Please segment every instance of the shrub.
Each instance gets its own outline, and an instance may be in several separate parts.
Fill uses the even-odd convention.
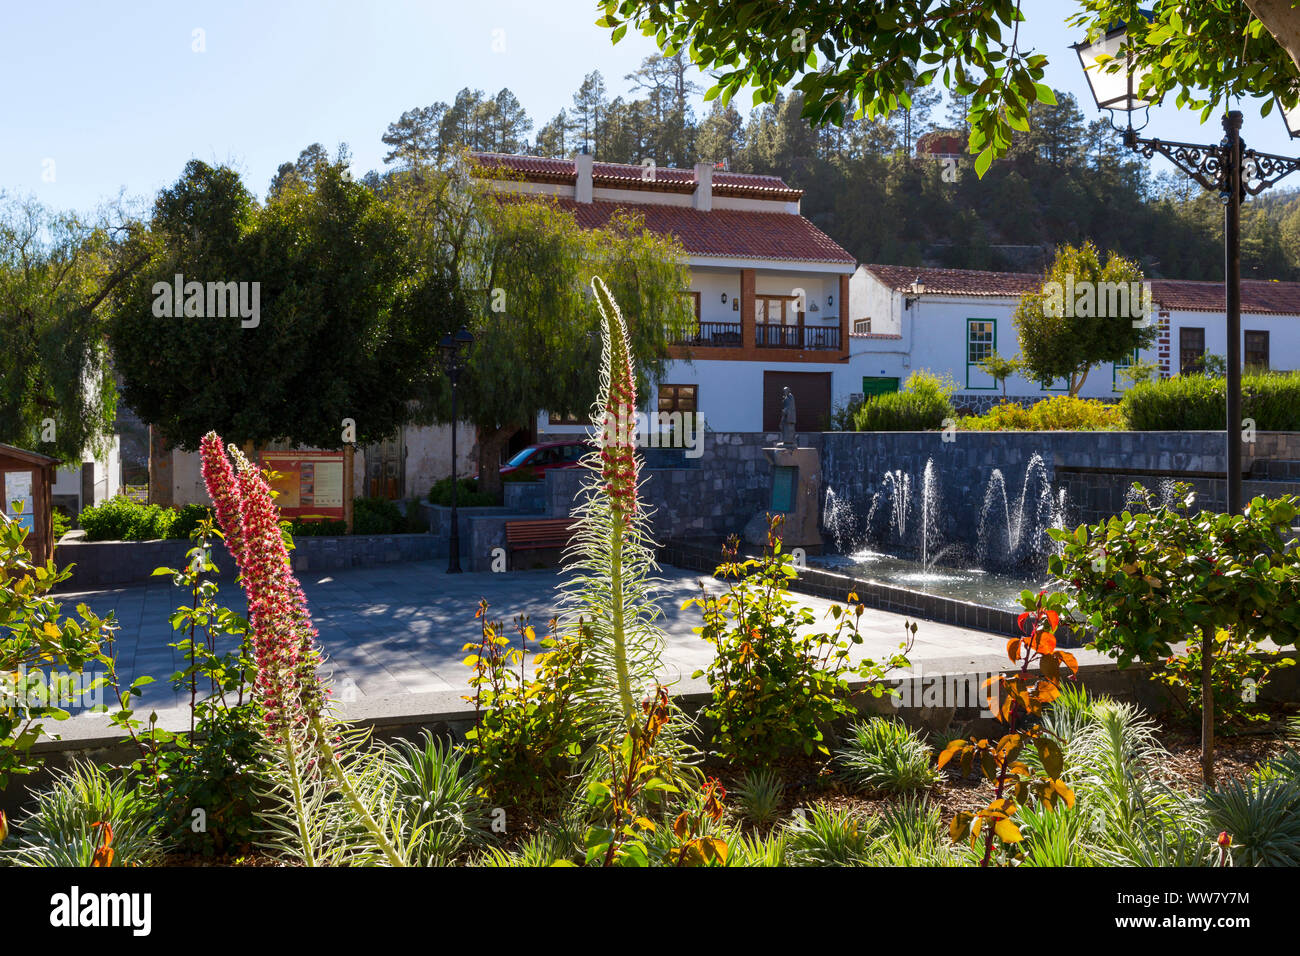
[[[744,819],[753,824],[764,825],[774,821],[778,813],[784,793],[784,783],[773,771],[764,769],[747,772],[732,793],[735,803]]]
[[[133,541],[162,539],[172,537],[172,526],[177,518],[178,512],[155,505],[142,504],[124,496],[116,496],[100,504],[83,509],[79,519],[89,541],[125,540]]]
[[[1224,378],[1199,375],[1181,375],[1166,380],[1141,383],[1126,392],[1120,404],[1128,427],[1134,430],[1223,430],[1226,419],[1226,387]],[[1253,419],[1257,429],[1268,431],[1300,431],[1300,375],[1279,372],[1245,373],[1242,379],[1243,417]]]
[[[1225,831],[1232,837],[1232,858],[1235,866],[1300,866],[1300,787],[1291,781],[1274,779],[1255,783],[1231,781],[1206,794],[1206,803],[1213,830]]]
[[[737,561],[738,542],[733,538],[724,551],[724,563],[715,570],[715,578],[728,583],[725,594],[711,596],[701,583],[701,596],[684,602],[683,609],[696,604],[703,612],[700,634],[716,651],[708,667],[692,676],[707,675],[713,699],[701,711],[717,728],[714,739],[720,753],[748,765],[771,759],[791,748],[800,747],[805,754],[828,753],[823,734],[832,723],[853,713],[848,683],[850,675],[865,680],[875,697],[885,693],[881,680],[891,668],[907,666],[906,649],[881,664],[867,658],[854,667],[849,664],[850,646],[863,643],[858,627],[862,610],[855,594],[848,595],[848,608],[834,605],[829,612],[835,623],[829,631],[813,631],[817,618],[813,610],[792,599],[787,582],[797,575],[790,555],[781,549],[780,518],[773,518],[762,558]],[[909,644],[916,627],[908,625]]]
[[[402,512],[394,502],[381,498],[355,498],[353,506],[353,534],[392,534],[401,532],[405,522]]]
[[[31,749],[44,732],[44,720],[66,718],[65,705],[96,702],[88,697],[107,683],[113,672],[113,660],[104,652],[112,637],[112,630],[83,604],[77,607],[78,618],[60,616],[61,605],[50,597],[50,592],[71,573],[56,568],[52,559],[43,566],[34,565],[25,544],[27,534],[17,522],[0,521],[0,644],[0,793],[6,788],[10,774],[32,773],[39,761],[32,758]]]
[[[203,520],[211,518],[211,511],[209,506],[195,503],[186,505],[180,509],[169,529],[168,537],[175,538],[190,538]]]
[[[35,806],[16,825],[18,840],[2,854],[14,865],[39,867],[142,866],[157,862],[162,847],[154,831],[155,811],[150,801],[137,795],[124,779],[109,774],[91,765],[78,765],[56,776],[50,787],[35,794]],[[107,852],[97,855],[107,842]]]
[[[56,508],[53,512],[52,518],[54,540],[56,543],[66,534],[71,530],[72,523],[69,517],[60,509]]]
[[[858,409],[855,419],[855,427],[860,431],[912,431],[940,429],[945,420],[956,417],[950,398],[956,388],[955,382],[926,371],[916,371],[909,376],[902,391],[872,397]]]
[[[399,804],[404,807],[403,820],[412,833],[412,861],[427,866],[445,866],[466,849],[477,842],[486,830],[487,816],[478,789],[478,779],[472,768],[467,768],[464,752],[455,750],[425,732],[419,745],[401,739],[390,748],[394,758],[393,781]]]
[[[457,507],[493,506],[501,503],[495,495],[487,492],[479,492],[477,479],[469,478],[458,478]],[[447,477],[434,483],[427,498],[432,505],[451,506],[452,484],[451,478]]]
[[[846,775],[859,790],[896,793],[925,788],[938,781],[938,774],[933,768],[931,750],[920,736],[895,719],[876,717],[856,723],[837,755]]]
[[[311,520],[294,519],[289,521],[290,533],[293,537],[334,536],[346,534],[346,521],[337,519]]]
[[[982,416],[965,416],[959,422],[959,428],[970,430],[991,431],[1013,430],[1022,431],[1094,430],[1110,430],[1122,428],[1125,421],[1118,405],[1093,399],[1082,399],[1066,395],[1058,395],[1038,402],[1028,408],[1015,403],[1005,403],[994,406]]]

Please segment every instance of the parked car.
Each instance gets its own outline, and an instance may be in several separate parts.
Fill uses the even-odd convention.
[[[589,442],[572,440],[533,444],[522,449],[513,456],[501,467],[500,472],[503,476],[526,469],[539,474],[549,470],[577,467],[582,457],[593,449]]]

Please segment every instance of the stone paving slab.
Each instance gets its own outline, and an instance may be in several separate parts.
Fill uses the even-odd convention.
[[[330,665],[337,699],[400,707],[403,696],[468,692],[463,645],[479,637],[479,624],[473,616],[480,599],[488,600],[491,615],[511,622],[515,614],[527,614],[540,634],[555,610],[555,587],[564,578],[555,570],[447,575],[441,560],[326,572],[301,572],[300,579]],[[141,707],[166,711],[188,702],[188,694],[171,689],[167,678],[184,664],[167,644],[176,639],[166,619],[189,595],[160,576],[147,585],[58,595],[68,613],[81,601],[102,616],[112,611],[121,623],[116,650],[124,685],[144,674],[156,678],[144,691]],[[715,594],[723,586],[712,577],[664,567],[659,591],[666,641],[664,680],[688,686],[692,672],[709,664],[711,648],[691,629],[700,625],[699,608],[680,610],[684,599],[697,595],[700,579]],[[923,674],[983,671],[1006,667],[1004,636],[920,620],[912,658],[914,671]],[[860,619],[864,643],[855,649],[855,659],[892,655],[904,637],[904,616],[868,608]],[[796,594],[796,601],[815,610],[819,626],[829,627],[828,600]],[[224,584],[218,600],[243,614],[247,610],[242,589]],[[1106,659],[1090,651],[1077,651],[1081,663],[1097,663]]]

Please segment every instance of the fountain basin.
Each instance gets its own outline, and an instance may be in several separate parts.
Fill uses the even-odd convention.
[[[1026,589],[1037,591],[1044,587],[1045,581],[1029,573],[996,572],[979,569],[924,562],[870,549],[863,549],[852,553],[808,557],[810,563],[858,580],[1006,610],[1020,609],[1019,594]]]

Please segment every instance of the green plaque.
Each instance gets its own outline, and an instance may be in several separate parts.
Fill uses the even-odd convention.
[[[789,513],[795,511],[795,492],[798,470],[797,466],[776,466],[774,470],[774,476],[770,511],[777,513]]]

